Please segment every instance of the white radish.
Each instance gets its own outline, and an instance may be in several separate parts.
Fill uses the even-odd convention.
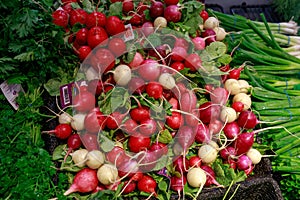
[[[58,120],[60,124],[70,124],[71,123],[73,119],[72,116],[65,112],[64,112],[58,116]]]
[[[205,144],[201,146],[198,151],[198,155],[201,159],[203,163],[208,164],[213,163],[216,159],[218,155],[218,151],[216,147],[209,144]]]
[[[206,181],[206,174],[204,170],[198,167],[196,167],[191,169],[190,169],[187,174],[187,182],[188,182],[190,186],[197,188],[201,188],[205,185]]]
[[[256,149],[252,148],[245,154],[250,158],[250,159],[254,165],[259,163],[261,161],[262,157],[261,153]]]
[[[175,80],[171,74],[167,73],[162,73],[159,78],[159,83],[166,89],[173,89],[176,85],[176,84]]]
[[[227,79],[224,84],[224,88],[232,95],[236,95],[236,94],[240,93],[240,85],[238,81],[239,80],[233,79]]]
[[[251,107],[252,101],[251,102],[251,97],[245,93],[238,93],[240,94],[236,94],[233,98],[233,102],[240,102],[244,104],[244,106],[243,110],[247,110]]]
[[[72,159],[76,166],[80,167],[84,167],[86,162],[85,163],[86,159],[85,160],[87,153],[88,155],[88,150],[84,149],[80,149],[75,151],[71,154],[72,158]]]
[[[167,20],[163,17],[158,17],[154,20],[154,24],[153,22],[155,28],[157,28],[161,29],[167,27]]]
[[[89,168],[93,169],[97,169],[104,164],[105,158],[104,154],[101,151],[97,150],[93,150],[89,152],[88,153],[86,156],[86,164]]]
[[[227,34],[224,28],[220,27],[216,27],[212,30],[214,30],[216,34],[216,39],[217,41],[221,41],[224,40]]]
[[[122,64],[120,65],[118,65],[113,73],[113,77],[117,84],[123,86],[127,85],[131,79],[132,75],[131,77],[131,70],[129,66]]]
[[[230,123],[236,120],[237,118],[237,114],[235,110],[233,108],[229,107],[223,107],[220,114],[220,118],[223,122]]]
[[[97,173],[97,177],[100,183],[104,184],[105,185],[109,185],[115,182],[118,177],[118,171],[116,167],[114,165],[110,164],[104,164],[98,169]]]
[[[209,17],[209,19],[208,17],[206,21],[205,19],[204,25],[204,29],[214,29],[214,28],[219,26],[219,20],[217,18],[213,17]]]
[[[89,81],[96,79],[100,79],[101,78],[99,74],[93,67],[89,67],[85,72],[85,76],[88,82]]]
[[[71,123],[71,126],[74,130],[79,131],[83,130],[85,128],[84,125],[84,121],[86,116],[87,115],[82,113],[78,113],[76,114],[71,118],[73,119]]]
[[[247,81],[242,79],[239,79],[238,82],[240,86],[240,92],[243,93],[248,93],[248,92],[251,87]]]

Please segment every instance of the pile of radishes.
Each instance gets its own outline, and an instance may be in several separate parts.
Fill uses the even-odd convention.
[[[178,1],[167,1],[135,2],[128,0],[122,2],[122,18],[115,16],[108,16],[98,11],[88,12],[81,8],[74,9],[71,4],[77,1],[63,1],[62,7],[53,13],[53,22],[69,31],[77,24],[83,26],[76,33],[72,33],[69,39],[82,63],[79,80],[74,83],[73,101],[70,107],[74,111],[71,115],[62,110],[59,116],[59,125],[52,131],[47,131],[66,141],[68,148],[65,153],[64,163],[67,159],[80,169],[76,174],[70,188],[66,191],[65,196],[74,192],[85,193],[94,193],[104,189],[115,190],[121,186],[120,195],[125,195],[134,192],[141,191],[153,196],[159,196],[158,179],[159,173],[170,185],[170,189],[179,195],[184,194],[184,187],[200,188],[194,195],[199,195],[203,187],[222,186],[216,179],[212,164],[218,159],[222,158],[224,164],[237,171],[244,171],[247,175],[251,173],[255,165],[260,162],[261,156],[260,152],[252,148],[256,131],[253,130],[259,121],[251,110],[251,87],[246,81],[239,78],[242,67],[231,69],[228,64],[215,66],[222,75],[208,73],[207,66],[202,64],[201,53],[210,45],[225,38],[226,33],[219,25],[219,21],[214,17],[210,17],[204,9],[199,13],[203,21],[199,28],[197,36],[188,36],[184,33],[179,34],[168,30],[168,23],[180,23],[184,14]],[[134,39],[126,41],[125,25],[132,24]],[[202,76],[213,78],[214,82],[203,82]],[[190,77],[202,80],[196,83]],[[158,38],[159,42],[155,44],[153,37]]]

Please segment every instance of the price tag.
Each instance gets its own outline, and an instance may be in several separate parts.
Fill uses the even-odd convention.
[[[126,24],[125,27],[124,42],[126,42],[134,39],[134,34],[131,24]]]
[[[7,81],[4,81],[0,86],[1,89],[3,93],[8,101],[12,106],[16,111],[19,107],[16,101],[16,97],[17,98],[19,93],[24,91],[21,85],[22,84],[8,84]]]

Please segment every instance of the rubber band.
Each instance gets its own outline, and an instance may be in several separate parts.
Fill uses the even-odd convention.
[[[289,95],[287,92],[288,86],[288,81],[286,77],[285,76],[286,88],[285,87],[284,91],[287,97],[289,105],[289,107],[292,107],[292,103]]]
[[[290,116],[289,115],[289,120],[292,120],[293,119],[293,115],[291,111],[288,109],[284,108],[284,110],[288,112]]]
[[[288,45],[289,47],[291,39],[289,35],[287,36],[288,38],[287,46]]]
[[[236,27],[237,19],[236,15],[234,15],[234,27]]]
[[[280,33],[281,26],[279,22],[278,25],[278,33]]]

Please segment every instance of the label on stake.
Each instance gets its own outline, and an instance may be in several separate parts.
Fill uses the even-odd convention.
[[[19,106],[16,101],[16,97],[17,98],[19,93],[24,91],[21,85],[22,84],[8,84],[7,81],[4,81],[0,86],[1,89],[3,93],[8,101],[12,106],[15,110],[17,110]]]

